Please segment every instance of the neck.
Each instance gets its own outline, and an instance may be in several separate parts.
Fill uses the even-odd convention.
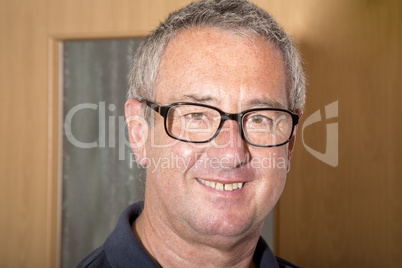
[[[162,218],[158,217],[158,213],[154,213],[146,204],[142,213],[132,225],[133,230],[142,245],[151,257],[162,267],[254,267],[253,260],[253,256],[257,242],[259,237],[260,229],[254,231],[252,235],[248,234],[244,234],[234,237],[208,236],[197,234],[190,234],[186,228],[175,228]]]

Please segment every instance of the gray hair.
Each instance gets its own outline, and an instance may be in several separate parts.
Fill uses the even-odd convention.
[[[305,79],[299,55],[289,36],[283,31],[277,23],[267,12],[253,4],[245,0],[203,0],[194,2],[183,8],[170,14],[166,20],[144,40],[138,49],[134,59],[133,67],[131,75],[128,97],[140,100],[148,100],[153,101],[155,97],[155,85],[157,78],[159,66],[165,50],[170,41],[182,30],[198,27],[211,27],[224,30],[228,30],[241,36],[256,36],[264,38],[279,48],[283,55],[287,72],[287,81],[289,104],[289,109],[293,111],[303,108],[305,101]],[[150,118],[148,113],[145,118]]]

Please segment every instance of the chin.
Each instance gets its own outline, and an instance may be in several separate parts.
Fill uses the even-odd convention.
[[[192,222],[192,228],[196,230],[199,234],[209,236],[229,237],[234,237],[243,236],[248,233],[258,228],[258,226],[262,226],[262,220],[260,224],[255,221],[255,217],[252,216],[248,217],[245,215],[237,215],[231,214],[220,213],[213,215],[206,215],[197,222]]]

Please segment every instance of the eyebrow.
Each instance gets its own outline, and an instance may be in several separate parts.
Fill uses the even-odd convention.
[[[210,95],[192,94],[186,94],[180,98],[180,101],[173,99],[172,102],[185,102],[187,101],[206,104],[215,103],[215,104],[219,103],[218,99]],[[272,108],[276,108],[287,109],[284,105],[277,101],[270,99],[253,99],[245,105],[251,108],[252,108],[256,106],[263,107]]]
[[[218,103],[218,102],[217,98],[214,97],[209,95],[193,94],[186,94],[181,98],[184,99],[186,101],[193,101],[199,103]]]
[[[252,107],[257,106],[259,106],[271,108],[277,108],[286,109],[286,107],[284,105],[277,101],[270,99],[253,99],[255,100],[251,100],[248,104],[248,106]]]

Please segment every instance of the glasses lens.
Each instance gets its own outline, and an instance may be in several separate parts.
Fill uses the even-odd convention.
[[[265,146],[273,146],[281,144],[286,142],[290,138],[293,126],[292,118],[290,114],[283,111],[261,110],[247,113],[243,118],[242,126],[246,139],[251,143],[256,145]]]
[[[206,141],[213,137],[219,126],[221,118],[219,112],[213,109],[195,105],[176,105],[169,109],[166,121],[167,132],[175,138],[192,142],[201,142]]]

